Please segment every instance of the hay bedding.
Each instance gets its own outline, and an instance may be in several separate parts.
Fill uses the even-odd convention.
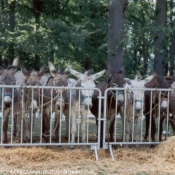
[[[0,162],[1,166],[0,171],[3,171],[3,174],[12,174],[11,170],[17,169],[23,171],[29,170],[33,170],[37,173],[37,170],[56,170],[62,172],[65,170],[69,170],[73,171],[77,170],[88,171],[88,172],[93,171],[92,175],[106,175],[110,174],[121,175],[175,175],[175,135],[166,141],[160,144],[156,148],[152,149],[145,147],[141,147],[138,151],[134,148],[118,148],[114,150],[114,154],[116,161],[112,161],[110,156],[108,152],[104,150],[99,150],[98,154],[100,160],[95,162],[95,156],[89,152],[89,148],[85,149],[85,150],[78,147],[74,150],[69,150],[68,147],[48,148],[33,147],[25,148],[27,147],[11,148],[0,148]],[[50,175],[52,173],[47,173]]]

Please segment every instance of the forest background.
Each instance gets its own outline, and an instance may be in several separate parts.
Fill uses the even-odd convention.
[[[152,69],[161,76],[174,74],[175,40],[175,4],[174,0],[83,0],[0,0],[0,66],[7,67],[16,55],[20,55],[20,63],[24,64],[28,70],[39,69],[43,64],[47,65],[48,60],[52,61],[58,69],[71,63],[76,70],[83,71],[93,68],[96,72],[106,68],[107,61],[114,73],[124,66],[126,76],[134,76],[138,71],[145,75],[149,75]],[[48,65],[46,67],[48,72]]]

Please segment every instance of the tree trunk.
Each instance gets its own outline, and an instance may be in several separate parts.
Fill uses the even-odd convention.
[[[10,12],[10,16],[9,20],[11,21],[9,21],[10,25],[9,28],[10,32],[14,32],[15,28],[15,7],[16,1],[14,0],[13,2],[12,0],[9,6]],[[10,61],[9,59],[10,65],[12,63],[15,55],[14,46],[14,41],[11,41],[9,45],[9,50],[8,48],[9,52],[9,56],[8,54]]]
[[[40,70],[40,55],[36,54],[35,55],[34,68],[37,72],[38,71]]]
[[[166,51],[165,46],[165,42],[166,38],[165,34],[163,30],[165,28],[166,24],[166,0],[157,0],[156,3],[156,7],[155,22],[157,29],[158,27],[158,32],[155,38],[155,52],[154,65],[154,69],[156,73],[160,76],[163,76],[165,73],[165,69],[164,71],[165,66],[164,62]]]
[[[108,27],[108,63],[111,68],[113,72],[117,72],[122,66],[123,68],[123,46],[124,28],[124,12],[127,5],[128,0],[110,0],[109,4],[109,8]]]
[[[174,2],[172,1],[169,2],[170,12],[170,23],[171,27],[173,30],[172,35],[170,37],[170,43],[169,47],[170,46],[169,61],[169,68],[168,72],[169,70],[169,75],[172,76],[174,75],[174,67],[175,51],[175,27],[174,12],[173,13],[174,6]]]
[[[90,60],[87,56],[85,59],[85,65],[84,66],[85,70],[89,70],[90,68],[90,61],[88,60]]]
[[[174,27],[172,39],[172,43],[170,49],[170,56],[169,60],[170,64],[169,70],[170,76],[173,76],[174,74],[173,69],[174,71],[174,65],[175,51],[175,21],[174,23]]]
[[[42,10],[43,5],[42,7],[42,1],[40,0],[33,0],[34,10],[35,22],[35,26],[34,31],[35,31],[39,30],[40,26],[40,18],[41,14],[40,14]],[[35,66],[35,70],[39,70],[40,68],[40,56],[37,52],[35,55],[35,61],[34,66],[35,64],[34,68]],[[38,40],[37,42],[39,42]]]
[[[0,33],[3,33],[3,27],[2,26],[3,22],[2,15],[0,15]],[[4,4],[3,0],[0,0],[0,11],[2,12],[4,9]],[[1,51],[0,54],[0,64],[3,68],[2,56]]]

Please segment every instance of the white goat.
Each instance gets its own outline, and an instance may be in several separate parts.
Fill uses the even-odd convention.
[[[137,142],[139,142],[141,137],[141,129],[142,119],[144,108],[144,92],[145,84],[153,78],[153,76],[148,77],[142,81],[140,76],[136,75],[135,79],[133,80],[127,80],[127,83],[123,86],[128,89],[125,90],[125,103],[124,110],[122,115],[124,123],[124,127],[125,139],[126,142],[129,142],[130,138],[131,137],[133,142],[134,139]],[[131,133],[132,134],[132,138],[131,135]]]

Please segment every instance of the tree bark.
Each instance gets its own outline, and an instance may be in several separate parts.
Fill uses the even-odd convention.
[[[14,34],[15,28],[15,7],[16,1],[15,0],[11,2],[9,6],[10,12],[10,16],[9,21],[10,25],[9,28],[10,32],[13,32]],[[12,63],[15,56],[14,44],[13,40],[9,45],[9,50],[8,48],[9,52],[9,56],[8,54],[10,61],[9,59],[10,65]]]
[[[172,43],[170,49],[170,56],[169,60],[170,64],[169,69],[170,76],[173,76],[174,74],[173,69],[174,71],[174,65],[175,51],[175,21],[174,23],[174,27],[172,39]]]
[[[108,63],[111,68],[113,72],[117,72],[122,66],[123,68],[123,47],[124,29],[124,12],[126,8],[128,1],[129,0],[110,0],[109,4],[109,8],[108,27]]]
[[[38,31],[40,27],[40,18],[43,6],[43,4],[42,0],[33,0],[34,12],[35,22],[35,26],[34,31]],[[36,53],[35,56],[35,64],[34,66],[35,70],[39,70],[40,68],[40,57],[39,53]],[[38,40],[37,42],[39,42]]]
[[[155,24],[158,29],[158,32],[155,38],[155,52],[154,65],[154,69],[156,73],[160,76],[164,76],[165,72],[165,66],[164,62],[166,51],[165,46],[165,42],[166,38],[165,34],[163,30],[165,28],[166,24],[166,0],[157,0],[156,3],[156,9],[155,20]]]
[[[174,2],[172,1],[169,2],[170,12],[170,25],[173,30],[172,34],[170,38],[170,43],[169,47],[170,46],[169,61],[169,67],[168,72],[169,70],[169,75],[172,76],[174,75],[174,67],[175,51],[175,27],[174,12],[173,13],[174,6]]]

